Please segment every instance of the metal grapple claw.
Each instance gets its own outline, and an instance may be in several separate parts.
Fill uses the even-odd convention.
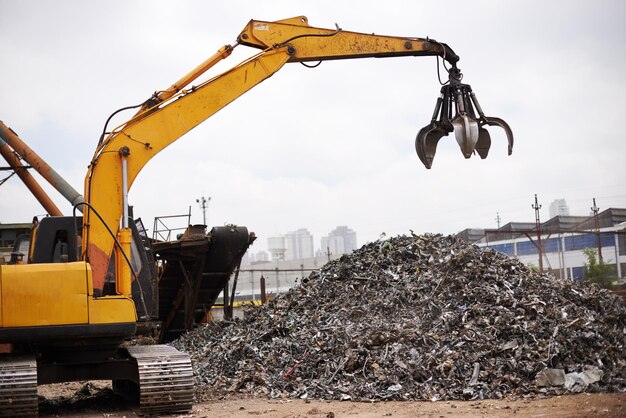
[[[485,121],[484,124],[492,126],[498,126],[502,128],[505,132],[507,137],[508,145],[508,155],[511,155],[512,153],[514,143],[514,139],[512,131],[508,124],[503,120],[499,118],[495,117],[488,117],[484,116],[481,118]],[[480,120],[479,123],[480,125]]]
[[[437,144],[442,137],[447,135],[454,130],[453,126],[449,119],[451,101],[450,92],[446,89],[442,88],[441,95],[437,100],[431,123],[420,130],[416,137],[415,146],[418,156],[427,169],[431,169],[436,150]]]
[[[474,151],[479,138],[479,134],[478,123],[464,114],[465,115],[460,115],[453,119],[452,123],[454,127],[455,136],[458,143],[465,158],[470,158]]]
[[[435,155],[438,142],[442,137],[448,135],[448,132],[433,122],[420,130],[415,141],[415,146],[418,156],[427,169],[430,169]]]
[[[473,153],[478,153],[481,159],[486,159],[491,145],[491,138],[489,132],[485,129],[485,125],[498,126],[504,129],[508,140],[508,154],[511,155],[513,144],[513,134],[508,124],[499,118],[485,116],[470,85],[460,83],[462,76],[458,68],[451,68],[449,82],[441,88],[441,96],[438,98],[430,124],[420,130],[415,141],[415,146],[418,156],[427,169],[431,168],[439,140],[451,132],[455,132],[455,137],[465,158],[470,158]]]
[[[475,147],[475,151],[480,155],[481,159],[485,159],[487,157],[491,144],[491,140],[489,132],[485,129],[481,127],[479,122],[478,132],[479,130],[478,140]]]
[[[487,146],[487,151],[482,154],[478,151],[482,158],[486,157],[491,140],[487,131],[482,127],[485,125],[494,126],[498,126],[504,129],[507,137],[508,145],[508,155],[512,154],[514,139],[512,131],[509,125],[503,120],[499,118],[495,117],[489,117],[485,116],[475,94],[470,90],[470,97],[471,101],[478,111],[479,117],[478,124],[479,122],[479,130],[483,131],[488,139],[489,146]],[[486,143],[487,139],[482,140]]]

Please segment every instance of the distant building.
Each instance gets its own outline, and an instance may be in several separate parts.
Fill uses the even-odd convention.
[[[333,236],[326,236],[321,238],[320,249],[318,252],[318,256],[321,256],[325,254],[330,254],[335,255],[340,254],[344,254],[344,242],[343,237],[339,236],[331,237]]]
[[[265,251],[260,251],[256,253],[255,252],[253,262],[259,263],[260,262],[265,262],[269,261],[269,257],[267,252]]]
[[[285,236],[279,235],[281,236],[276,236],[268,238],[268,251],[270,252],[272,260],[275,261],[285,260],[285,256],[287,249]]]
[[[610,208],[598,214],[597,220],[592,216],[570,216],[558,215],[541,224],[541,254],[544,270],[552,272],[556,276],[572,280],[579,280],[584,278],[586,258],[584,254],[585,249],[589,248],[602,252],[604,262],[609,265],[616,276],[622,279],[626,278],[626,208]],[[537,230],[534,222],[511,222],[498,229],[487,229],[479,239],[478,229],[468,229],[456,234],[461,238],[471,241],[480,247],[488,247],[518,259],[525,264],[539,265],[539,250],[537,246]],[[599,230],[596,232],[596,220]]]
[[[338,226],[326,236],[321,238],[321,243],[320,254],[326,254],[328,253],[337,255],[349,253],[357,249],[356,232],[350,229],[346,226]]]
[[[33,225],[32,223],[14,223],[4,224],[0,223],[0,257],[2,257],[4,261],[8,262],[10,259],[10,254],[19,235],[24,234],[29,234]]]
[[[314,257],[313,237],[309,231],[303,227],[295,231],[289,232],[285,235],[286,250],[284,260],[296,260]]]
[[[270,260],[270,258],[266,251],[257,251],[256,253],[252,254],[250,254],[250,264],[259,263],[264,263]]]
[[[269,254],[265,251],[259,251],[255,253],[250,253],[252,252],[247,251],[242,258],[241,265],[250,265],[263,262],[269,262]]]
[[[471,243],[479,240],[485,236],[485,229],[481,228],[468,228],[456,234],[460,238],[467,242]]]
[[[569,216],[570,214],[569,208],[567,204],[565,199],[556,199],[550,204],[549,213],[551,219],[557,216]]]

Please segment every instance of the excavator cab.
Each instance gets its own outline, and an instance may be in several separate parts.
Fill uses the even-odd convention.
[[[485,125],[498,126],[504,129],[508,142],[508,155],[511,155],[514,141],[512,130],[506,122],[499,118],[485,116],[476,96],[470,85],[461,83],[462,75],[458,68],[454,67],[449,70],[449,81],[441,89],[441,95],[437,100],[430,124],[421,129],[416,137],[415,144],[416,151],[420,159],[427,169],[431,169],[436,150],[437,144],[442,137],[454,132],[457,141],[465,158],[469,158],[476,152],[483,160],[487,157],[491,144],[491,138],[489,133],[484,127]]]
[[[77,231],[80,231],[82,224],[82,217],[75,218],[68,216],[60,217],[43,217],[34,230],[33,247],[29,259],[29,263],[51,263],[72,262],[79,261],[80,247],[80,241],[76,239]]]

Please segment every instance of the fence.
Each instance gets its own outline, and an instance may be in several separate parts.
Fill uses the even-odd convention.
[[[565,231],[549,234],[541,239],[541,255],[545,269],[560,277],[577,280],[583,278],[584,266],[587,260],[582,250],[589,248],[601,252],[605,263],[613,267],[613,272],[620,278],[626,277],[626,236],[624,231],[617,228],[610,228],[614,230],[604,230],[600,233],[590,232],[569,232]],[[521,236],[513,239],[477,244],[481,247],[488,247],[513,257],[518,257],[522,262],[537,265],[540,252],[536,241],[531,241],[529,237]]]
[[[300,269],[282,269],[278,268],[270,269],[240,269],[236,284],[234,302],[261,300],[261,277],[265,278],[265,292],[268,298],[286,292],[291,288],[300,283],[303,278],[308,276],[311,272],[319,270],[319,268],[305,268],[303,264]],[[234,281],[232,277],[229,283],[229,292],[232,292],[232,288]],[[218,304],[223,302],[222,295],[218,299]]]

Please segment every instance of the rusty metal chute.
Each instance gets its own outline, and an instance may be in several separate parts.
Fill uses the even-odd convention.
[[[162,323],[161,328],[161,341],[171,341],[210,317],[210,311],[222,291],[226,295],[228,291],[228,283],[231,275],[239,265],[243,255],[256,237],[244,227],[236,226],[213,227],[207,235],[204,230],[204,225],[199,226],[191,226],[179,240],[170,242],[154,242],[152,246],[156,260],[161,263],[158,281],[158,293],[159,319]]]

